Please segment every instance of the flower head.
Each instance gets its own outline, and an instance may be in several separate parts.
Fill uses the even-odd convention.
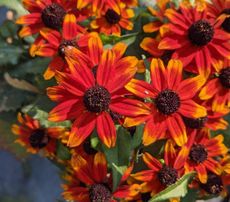
[[[148,145],[159,139],[166,137],[166,132],[168,132],[170,137],[180,146],[181,146],[187,142],[186,129],[182,119],[182,116],[190,118],[206,117],[206,109],[195,102],[192,99],[197,93],[206,80],[200,76],[183,80],[182,79],[182,63],[178,60],[170,60],[166,69],[161,59],[153,59],[151,63],[151,84],[139,80],[133,79],[126,86],[127,89],[134,94],[142,98],[149,98],[153,101],[149,103],[150,107],[149,114],[132,119],[127,118],[125,124],[128,126],[137,125],[141,122],[146,121],[143,137],[143,144]]]

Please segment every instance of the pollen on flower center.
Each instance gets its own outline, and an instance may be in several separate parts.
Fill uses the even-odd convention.
[[[53,29],[57,29],[61,28],[61,27],[63,23],[64,17],[66,13],[64,9],[58,4],[54,3],[50,4],[52,5],[48,5],[45,9],[43,9],[41,17],[44,24],[48,27]]]
[[[206,184],[200,184],[201,188],[204,189],[207,193],[216,195],[217,194],[218,194],[223,190],[223,186],[222,179],[218,176],[212,173],[208,174],[208,179]]]
[[[188,37],[192,44],[199,46],[203,46],[208,44],[213,38],[214,34],[214,29],[213,27],[208,21],[204,20],[199,20],[191,25],[188,31]]]
[[[111,101],[111,96],[109,92],[106,88],[102,87],[103,86],[96,85],[96,86],[89,88],[85,93],[83,99],[84,104],[88,111],[98,113],[103,111],[107,111],[109,109],[110,99]]]
[[[58,53],[61,57],[65,57],[65,48],[68,46],[77,47],[77,45],[75,41],[76,40],[63,40],[59,46],[58,49]]]
[[[230,67],[228,67],[223,69],[222,69],[219,76],[220,84],[221,82],[222,86],[229,89],[230,87]]]
[[[38,148],[40,149],[44,147],[48,144],[49,140],[50,139],[45,130],[46,129],[36,129],[38,130],[34,130],[32,134],[30,135],[29,139],[30,145],[34,148]]]
[[[117,13],[112,9],[108,9],[105,15],[105,17],[108,23],[112,24],[116,24],[120,21],[120,17],[121,18],[119,14]]]
[[[167,89],[159,93],[155,101],[156,106],[158,110],[164,114],[168,115],[172,114],[177,111],[180,106],[180,99],[178,95],[178,94],[171,90]]]
[[[184,117],[183,116],[183,120],[186,126],[193,129],[200,129],[204,127],[205,123],[206,123],[208,118],[206,117],[202,117],[195,119]]]
[[[230,33],[230,17],[226,17],[224,21],[221,26],[222,26],[222,27],[226,32]],[[230,8],[227,8],[223,10],[221,14],[226,14],[230,15]]]
[[[111,196],[111,192],[110,190],[106,185],[102,184],[95,184],[91,186],[89,190],[89,197],[91,202],[109,202],[111,198],[112,194]]]
[[[178,173],[177,170],[171,167],[164,165],[160,171],[158,173],[158,178],[162,185],[168,186],[173,184],[177,181],[178,177]]]
[[[194,162],[195,163],[199,164],[204,162],[207,159],[208,155],[208,154],[206,150],[203,145],[199,144],[194,144],[191,149],[189,154],[190,160]]]

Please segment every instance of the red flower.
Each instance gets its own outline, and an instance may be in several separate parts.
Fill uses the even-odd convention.
[[[153,100],[153,102],[149,103],[150,109],[147,115],[140,116],[136,118],[126,118],[125,125],[131,127],[129,126],[137,125],[145,121],[146,121],[143,137],[143,144],[148,145],[159,139],[166,137],[167,130],[172,139],[180,146],[181,146],[187,142],[186,129],[182,117],[197,118],[206,116],[206,109],[192,100],[205,81],[203,77],[199,76],[191,78],[182,81],[182,63],[178,60],[170,60],[166,69],[161,59],[153,59],[151,63],[151,84],[139,80],[133,79],[125,86],[129,91],[142,98],[149,98]]]
[[[215,58],[217,60],[222,59],[225,57],[230,59],[230,45],[229,43],[230,35],[221,29],[218,22],[214,22],[208,18],[206,10],[200,12],[195,8],[191,8],[189,9],[182,6],[180,8],[181,13],[172,9],[168,9],[165,14],[170,20],[169,26],[170,32],[164,36],[162,40],[159,45],[159,49],[174,50],[172,57],[174,59],[180,59],[187,70],[193,72],[198,73],[196,72],[202,73],[204,72],[209,73]]]
[[[221,171],[220,162],[218,162],[217,157],[227,154],[228,150],[223,143],[223,136],[219,135],[213,138],[210,138],[210,135],[208,130],[197,131],[195,129],[190,135],[189,139],[187,143],[187,144],[182,147],[176,160],[174,166],[177,168],[181,168],[179,167],[184,166],[185,170],[185,174],[192,171],[196,171],[198,175],[200,182],[205,183],[207,182],[207,171],[210,171],[218,175],[222,172]]]
[[[211,99],[212,101],[212,110],[217,112],[225,110],[225,108],[230,107],[230,60],[225,60],[223,61],[219,61],[214,64],[214,66],[217,72],[216,73],[213,78],[210,79],[207,83],[201,90],[200,94],[199,95],[200,99],[204,100],[208,100]]]
[[[173,142],[170,140],[166,142],[165,148],[164,159],[164,163],[163,165],[160,161],[153,157],[148,153],[144,153],[143,158],[143,159],[149,170],[140,171],[140,172],[131,175],[131,178],[132,177],[137,180],[142,182],[141,186],[142,188],[142,193],[151,192],[151,196],[153,196],[163,190],[167,187],[177,182],[177,181],[183,174],[183,170],[180,168],[175,168],[174,165],[175,160],[177,156],[177,151],[175,150]]]
[[[99,201],[114,202],[116,201],[115,198],[125,199],[127,200],[131,200],[139,193],[140,186],[136,184],[130,185],[120,185],[116,191],[112,192],[111,181],[111,176],[109,172],[108,174],[107,167],[107,163],[104,154],[99,152],[92,158],[83,158],[82,156],[78,155],[73,156],[71,164],[74,170],[73,174],[66,179],[70,183],[63,186],[64,190],[63,197],[67,200],[71,200],[81,202]]]
[[[89,57],[75,48],[71,48],[72,56],[67,59],[73,74],[67,74],[59,73],[57,74],[59,85],[57,86],[48,88],[48,96],[53,100],[60,103],[50,112],[49,120],[53,121],[74,120],[68,144],[71,147],[80,145],[91,133],[94,129],[96,127],[99,137],[106,146],[111,147],[115,146],[116,138],[116,131],[114,123],[112,119],[112,114],[117,113],[122,116],[127,116],[134,117],[142,113],[147,113],[147,109],[144,109],[144,103],[124,97],[127,93],[124,88],[124,87],[132,78],[136,72],[138,60],[132,56],[121,58],[127,46],[119,44],[115,49],[102,51],[101,41],[91,38],[89,41]]]
[[[88,38],[92,35],[88,34],[81,34],[86,31],[77,24],[77,18],[72,14],[66,14],[63,24],[63,30],[61,35],[58,31],[47,28],[40,29],[40,35],[33,44],[30,49],[30,53],[33,57],[36,55],[46,57],[53,57],[53,58],[44,74],[44,79],[50,79],[54,76],[56,71],[68,71],[68,67],[65,59],[66,55],[65,51],[66,47],[76,47],[83,50],[87,44]]]
[[[41,150],[45,152],[45,155],[52,157],[54,157],[56,151],[56,147],[57,139],[64,135],[65,129],[60,127],[43,128],[40,124],[38,120],[32,119],[29,115],[25,114],[18,113],[18,120],[21,125],[16,125],[15,123],[12,127],[12,132],[17,135],[18,135],[18,140],[17,138],[16,142],[26,147],[28,152],[33,153],[37,153]]]

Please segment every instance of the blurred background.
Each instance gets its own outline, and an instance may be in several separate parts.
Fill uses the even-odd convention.
[[[42,82],[41,75],[47,65],[48,61],[43,59],[32,59],[28,54],[28,47],[33,38],[29,38],[22,40],[17,37],[19,26],[15,25],[14,21],[18,15],[24,14],[26,12],[23,8],[18,0],[0,0],[0,202],[51,202],[60,201],[61,189],[61,180],[59,176],[59,169],[46,159],[35,155],[30,155],[19,145],[14,143],[16,136],[13,135],[10,130],[12,123],[16,123],[16,114],[21,108],[29,103],[40,103],[41,107],[48,108],[52,105],[43,94],[39,95],[33,92],[33,86],[29,86],[25,80],[43,91],[46,84]],[[25,90],[28,86],[30,90]]]

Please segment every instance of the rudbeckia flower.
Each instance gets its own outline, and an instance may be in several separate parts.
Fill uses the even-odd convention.
[[[151,84],[140,80],[133,79],[126,85],[126,89],[138,96],[142,98],[149,98],[153,101],[149,103],[150,109],[148,114],[134,118],[126,118],[125,123],[126,126],[130,126],[137,125],[145,121],[146,123],[144,128],[143,141],[143,145],[148,145],[159,139],[166,137],[166,132],[168,131],[171,138],[180,146],[184,145],[187,141],[186,130],[182,117],[195,118],[207,116],[206,109],[195,102],[192,99],[203,85],[206,80],[201,76],[197,76],[193,78],[182,80],[182,63],[178,60],[170,60],[166,69],[161,59],[153,59],[151,63]]]
[[[199,179],[201,183],[206,183],[208,178],[208,174],[207,176],[208,171],[215,173],[216,175],[220,175],[221,171],[221,168],[220,163],[217,159],[217,157],[223,156],[227,154],[228,150],[224,144],[223,143],[224,139],[222,135],[219,135],[215,137],[211,138],[208,129],[203,129],[205,130],[197,131],[195,130],[191,132],[187,144],[182,147],[180,152],[179,153],[174,165],[177,168],[183,166],[184,166],[185,170],[185,174],[192,171],[196,171]]]
[[[44,79],[50,79],[54,76],[56,71],[68,71],[68,67],[65,58],[66,54],[65,51],[66,47],[76,47],[83,50],[83,46],[87,46],[87,41],[90,36],[90,34],[83,35],[84,31],[83,28],[77,25],[77,21],[76,17],[72,14],[66,14],[65,18],[64,18],[62,34],[58,31],[47,28],[40,29],[40,35],[31,46],[30,51],[31,56],[34,56],[53,57],[44,75]]]
[[[140,101],[127,98],[125,96],[128,92],[123,88],[132,78],[136,72],[138,60],[134,57],[130,56],[122,58],[120,54],[125,52],[126,46],[117,46],[117,49],[100,51],[99,45],[97,40],[91,38],[89,41],[89,56],[74,48],[70,49],[75,57],[74,59],[70,59],[69,64],[72,70],[72,74],[64,73],[58,73],[57,77],[59,84],[58,86],[48,88],[48,96],[54,101],[60,102],[49,114],[49,120],[53,121],[74,120],[69,140],[68,145],[72,147],[80,145],[91,133],[96,127],[98,135],[101,140],[107,147],[111,147],[115,146],[116,138],[116,130],[111,114],[116,113],[122,116],[136,117],[138,114],[147,113],[147,106]],[[95,64],[99,64],[95,68]]]
[[[214,62],[215,58],[217,60],[225,58],[230,58],[230,43],[229,45],[230,34],[229,34],[222,30],[219,23],[209,19],[206,10],[201,12],[194,8],[187,8],[180,6],[180,13],[173,9],[168,9],[165,14],[169,20],[169,27],[170,31],[164,36],[160,43],[158,48],[164,50],[173,50],[172,58],[181,60],[185,68],[189,71],[196,73],[207,73],[211,71],[211,66]]]
[[[163,190],[167,187],[177,182],[183,174],[183,169],[174,167],[174,162],[177,156],[177,152],[174,147],[173,141],[170,140],[165,144],[164,162],[163,164],[157,159],[147,152],[143,154],[143,160],[146,165],[147,165],[148,169],[149,170],[144,170],[131,175],[134,179],[142,182],[141,185],[141,192],[143,193],[150,192],[152,197],[153,196]]]
[[[191,118],[183,117],[183,120],[185,124],[187,129],[191,129],[191,130],[195,129],[199,129],[206,128],[210,129],[214,131],[219,130],[223,130],[227,129],[228,125],[228,122],[222,118],[228,114],[230,110],[226,108],[221,111],[217,112],[214,112],[212,109],[212,102],[208,101],[206,102],[201,102],[200,104],[206,108],[207,112],[207,116],[203,117],[200,117],[195,119]]]
[[[101,12],[101,13],[96,19],[91,22],[91,26],[93,28],[91,29],[98,30],[98,32],[110,35],[110,34],[120,36],[121,32],[121,28],[128,30],[132,30],[133,28],[133,23],[129,20],[135,16],[134,12],[132,9],[125,7],[127,6],[123,3],[121,2],[118,4],[117,5],[119,9],[113,6],[105,6]]]
[[[211,2],[207,3],[207,5],[208,15],[212,18],[216,19],[223,15],[224,19],[223,24],[222,22],[221,26],[226,32],[230,33],[230,1],[228,0],[211,0]]]
[[[68,177],[68,184],[63,185],[64,190],[63,197],[67,200],[71,200],[81,202],[101,201],[112,202],[116,202],[118,198],[122,199],[131,200],[138,194],[140,187],[138,184],[128,185],[121,185],[114,191],[112,191],[111,182],[112,181],[111,174],[107,170],[107,163],[104,154],[100,152],[96,153],[93,158],[83,158],[82,156],[78,155],[73,156],[71,163],[74,171],[72,175]]]
[[[44,27],[53,29],[58,30],[62,28],[62,26],[65,15],[69,12],[77,13],[77,5],[79,10],[83,7],[81,6],[86,6],[91,1],[89,0],[84,0],[84,4],[82,0],[78,0],[76,6],[76,2],[72,0],[68,1],[62,0],[42,0],[38,1],[34,0],[23,0],[23,4],[26,9],[31,13],[20,17],[19,18],[16,22],[18,24],[24,25],[22,29],[20,30],[19,35],[20,37],[24,37],[32,35],[37,33]]]
[[[214,77],[209,80],[206,85],[202,88],[200,93],[199,95],[200,99],[205,100],[213,99],[212,100],[212,110],[215,111],[221,111],[228,107],[229,109],[230,105],[230,60],[226,60],[222,61],[219,61],[214,64],[214,66],[216,70]]]
[[[65,129],[61,127],[55,127],[45,128],[40,125],[39,121],[30,117],[29,115],[25,114],[18,113],[18,120],[20,124],[21,125],[14,124],[12,127],[12,132],[16,135],[18,136],[16,142],[25,147],[26,147],[27,151],[31,153],[38,153],[39,151],[43,151],[45,155],[50,157],[54,157],[56,150],[57,139],[64,135]]]

